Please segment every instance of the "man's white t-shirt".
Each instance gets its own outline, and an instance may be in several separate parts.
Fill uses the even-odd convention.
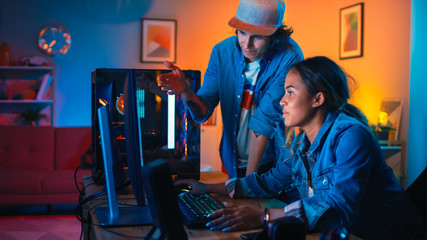
[[[255,87],[260,69],[260,60],[248,63],[244,73],[246,78],[240,106],[241,110],[240,119],[237,138],[237,155],[239,162],[238,167],[242,168],[247,166],[249,151],[249,147],[250,135],[252,130],[248,128],[248,124],[251,116],[252,116],[256,109],[253,98],[254,92]]]

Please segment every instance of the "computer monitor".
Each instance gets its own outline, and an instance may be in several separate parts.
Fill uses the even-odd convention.
[[[100,135],[106,183],[106,189],[108,196],[108,207],[101,206],[94,209],[100,225],[104,227],[130,226],[141,225],[148,225],[152,224],[152,218],[148,207],[143,204],[145,202],[144,195],[139,193],[144,190],[142,189],[134,188],[136,199],[139,206],[119,206],[116,195],[117,179],[116,175],[114,174],[115,166],[114,166],[117,162],[117,158],[111,130],[111,121],[108,109],[110,105],[106,104],[98,109]],[[132,175],[130,178],[131,183],[133,187],[135,187],[142,182],[137,176]],[[141,167],[131,161],[129,166],[131,172],[140,171]]]
[[[141,123],[138,116],[137,97],[137,80],[135,70],[128,70],[128,74],[125,80],[124,87],[124,119],[126,154],[126,158],[128,170],[128,176],[131,182],[132,188],[136,198],[138,206],[143,206],[147,205],[145,202],[145,195],[142,182],[141,168],[144,164],[144,160],[142,147],[141,130]]]
[[[151,239],[155,234],[156,230],[160,231],[160,236],[156,239],[183,240],[187,239],[187,235],[184,226],[173,184],[171,176],[170,166],[164,159],[158,159],[143,166],[142,171],[144,187],[147,193],[148,200],[150,207],[153,222],[153,226],[145,238]]]

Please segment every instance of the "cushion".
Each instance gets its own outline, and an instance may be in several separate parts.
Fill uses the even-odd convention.
[[[54,170],[45,177],[41,183],[42,192],[45,193],[79,193],[75,183],[74,176],[74,170]],[[77,173],[76,178],[79,189],[83,188],[82,184],[83,175],[90,175],[90,170],[84,169],[80,169]]]
[[[55,151],[55,169],[65,169],[74,170],[82,164],[81,161],[82,157],[86,158],[87,155],[90,156],[91,144],[91,127],[57,127],[55,131],[55,142],[56,146]]]
[[[0,170],[0,193],[19,194],[23,194],[42,193],[42,189],[41,185],[42,179],[48,175],[52,170],[33,170],[23,169],[21,170],[9,169],[7,170]]]
[[[3,169],[31,169],[40,170],[45,169],[52,170],[54,166],[54,134],[55,128],[52,126],[41,126],[37,127],[31,126],[0,126],[0,164]]]

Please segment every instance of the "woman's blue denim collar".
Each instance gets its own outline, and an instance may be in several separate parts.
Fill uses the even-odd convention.
[[[309,153],[311,153],[315,152],[321,143],[327,135],[326,133],[328,132],[339,115],[341,111],[337,111],[333,112],[329,112],[327,116],[325,121],[321,127],[314,141],[310,145],[310,142],[306,134],[304,132],[304,136],[298,149],[298,152],[302,151],[303,152],[307,152],[307,148]],[[305,150],[303,149],[306,148]]]

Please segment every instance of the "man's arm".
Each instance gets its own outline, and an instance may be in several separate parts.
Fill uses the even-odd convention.
[[[256,171],[258,167],[258,165],[268,141],[268,138],[252,131],[249,132],[251,132],[250,137],[250,146],[248,159],[248,163],[246,171],[246,175],[248,175]]]
[[[185,81],[185,77],[183,73],[180,68],[176,66],[169,62],[165,61],[164,63],[166,67],[173,71],[157,76],[158,85],[163,91],[167,91],[168,94],[180,94],[188,107],[192,113],[198,117],[202,118],[207,114],[207,109],[204,103],[200,99],[192,90]]]
[[[181,93],[181,95],[183,99],[186,103],[191,112],[199,118],[202,118],[206,115],[207,111],[206,105],[200,99],[191,89],[192,88],[188,87]]]

